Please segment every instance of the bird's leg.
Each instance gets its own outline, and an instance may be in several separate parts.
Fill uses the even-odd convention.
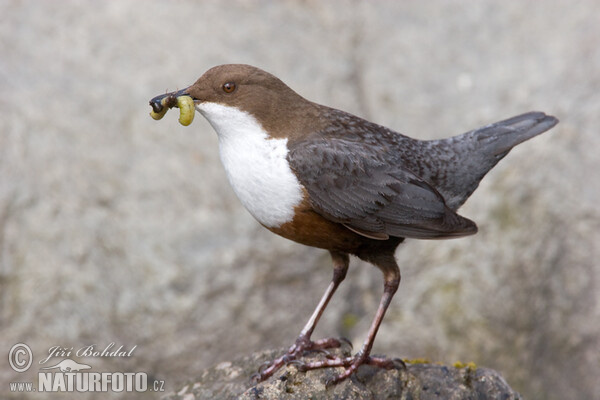
[[[346,371],[326,383],[331,384],[339,382],[348,377],[357,370],[360,365],[369,364],[388,369],[395,368],[404,364],[400,361],[377,357],[371,357],[370,354],[377,332],[393,296],[397,290],[400,280],[400,274],[397,268],[384,271],[384,291],[374,319],[371,325],[365,341],[359,352],[354,357],[345,357],[329,358],[324,360],[301,364],[297,367],[304,371],[312,369],[331,367],[344,367]]]
[[[299,351],[321,349],[326,348],[339,347],[340,343],[335,339],[325,339],[314,342],[310,340],[312,334],[321,316],[339,285],[344,279],[348,270],[349,258],[347,254],[341,253],[336,253],[332,252],[331,254],[334,268],[332,281],[331,282],[316,308],[304,327],[301,332],[292,348],[297,348]]]
[[[339,347],[341,344],[339,340],[334,338],[329,338],[316,341],[311,341],[311,336],[321,316],[339,285],[345,279],[349,264],[349,256],[344,253],[331,252],[333,264],[333,278],[316,308],[294,343],[284,355],[270,362],[265,363],[253,377],[253,379],[260,382],[268,378],[284,365],[291,362],[306,351],[317,350]]]

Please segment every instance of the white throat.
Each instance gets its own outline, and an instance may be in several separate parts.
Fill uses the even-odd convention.
[[[287,139],[271,139],[258,121],[250,114],[235,108],[216,103],[204,102],[196,105],[197,109],[209,122],[218,134],[220,155],[230,183],[241,202],[258,221],[267,227],[275,228],[293,219],[295,206],[299,205],[303,197],[302,186],[292,171],[286,158],[288,152]]]

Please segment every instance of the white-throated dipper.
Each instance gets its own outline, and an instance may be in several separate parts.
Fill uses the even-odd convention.
[[[306,245],[329,250],[333,261],[333,278],[317,307],[298,337],[286,354],[261,368],[258,374],[260,380],[267,378],[283,365],[292,361],[304,370],[327,367],[345,367],[344,371],[333,382],[349,377],[362,363],[391,368],[395,363],[385,358],[371,357],[370,353],[377,331],[400,281],[400,272],[394,257],[395,248],[406,238],[427,239],[455,238],[477,233],[475,222],[456,214],[457,210],[474,191],[485,174],[515,146],[555,126],[558,120],[541,112],[530,112],[447,139],[425,141],[413,139],[348,113],[306,100],[273,75],[250,65],[231,64],[211,68],[188,88],[153,98],[150,102],[156,118],[162,117],[166,108],[176,106],[178,97],[190,96],[197,110],[208,120],[218,134],[220,156],[233,189],[243,204],[262,225],[281,236]],[[350,253],[382,270],[384,281],[383,295],[363,346],[354,357],[328,357],[321,361],[302,363],[297,359],[306,351],[324,349],[341,345],[337,339],[311,340],[311,335],[326,306],[347,272]]]

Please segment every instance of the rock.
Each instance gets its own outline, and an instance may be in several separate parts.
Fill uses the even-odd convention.
[[[175,393],[165,396],[162,400],[235,399],[245,400],[262,399],[416,399],[422,400],[455,399],[523,399],[520,395],[511,388],[499,373],[491,369],[468,366],[464,368],[426,363],[406,363],[406,368],[386,370],[370,366],[361,366],[358,372],[345,381],[327,388],[324,382],[341,370],[332,368],[300,372],[293,364],[283,368],[266,381],[256,384],[249,379],[258,369],[260,365],[280,355],[283,350],[256,353],[230,362],[223,362],[204,371],[199,378],[182,385]],[[331,350],[332,354],[349,356],[349,350]],[[309,354],[303,360],[315,359],[324,356],[321,354]]]

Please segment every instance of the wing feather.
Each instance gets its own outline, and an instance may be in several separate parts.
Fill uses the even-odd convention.
[[[341,223],[350,229],[367,237],[384,240],[391,236],[417,238],[439,238],[464,236],[475,233],[477,229],[473,222],[457,214],[446,206],[444,199],[436,189],[400,164],[397,157],[386,156],[386,149],[376,147],[368,148],[358,141],[336,137],[326,138],[316,133],[307,139],[290,144],[288,159],[290,165],[309,194],[312,207],[325,218]]]

